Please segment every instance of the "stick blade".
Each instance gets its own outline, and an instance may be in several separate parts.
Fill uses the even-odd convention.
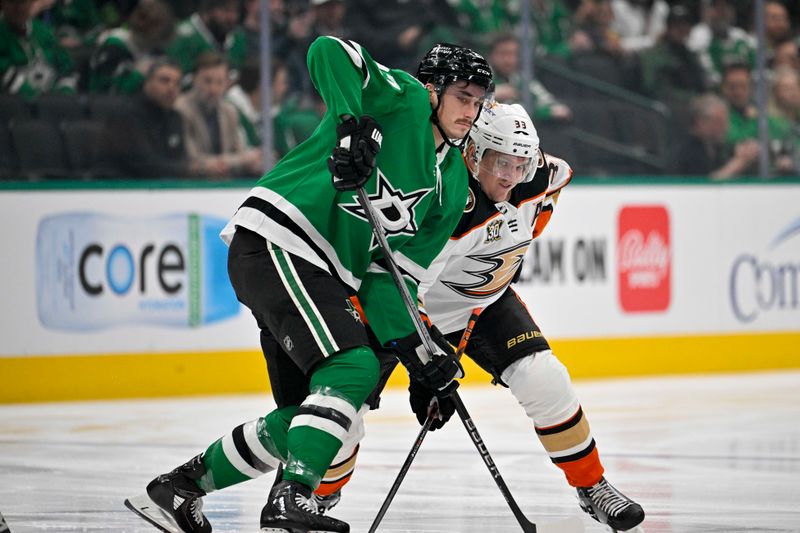
[[[145,494],[138,496],[129,498],[124,501],[126,507],[157,529],[165,533],[183,533],[171,517],[166,513]]]
[[[564,519],[556,521],[536,524],[536,533],[583,533],[585,529],[584,523],[582,517],[574,515]]]

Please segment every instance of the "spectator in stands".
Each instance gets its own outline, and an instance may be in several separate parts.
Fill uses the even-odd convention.
[[[665,0],[612,0],[611,4],[614,15],[612,26],[613,30],[619,35],[622,48],[629,52],[637,52],[655,45],[665,29],[669,6]]]
[[[666,33],[654,47],[644,50],[641,55],[642,87],[645,94],[666,104],[672,110],[679,128],[685,129],[689,120],[686,111],[692,98],[704,92],[707,86],[705,72],[696,54],[685,45],[693,25],[693,19],[685,6],[678,4],[671,6],[668,17]]]
[[[235,106],[239,118],[240,134],[248,147],[261,147],[261,91],[260,68],[258,59],[254,58],[245,62],[240,72],[239,82],[230,88],[226,94],[226,99]],[[279,60],[273,57],[271,63],[272,68],[271,79],[273,83],[271,97],[273,101],[281,101],[288,87],[288,77],[285,65]]]
[[[30,99],[42,93],[54,91],[61,92],[74,92],[77,84],[77,75],[74,71],[73,61],[68,54],[59,44],[51,28],[45,23],[33,17],[34,0],[0,0],[0,8],[2,12],[0,19],[0,92],[14,94]]]
[[[134,94],[140,91],[144,80],[144,76],[153,60],[164,55],[166,46],[173,34],[174,21],[170,7],[161,0],[141,0],[128,18],[127,25],[106,31],[100,36],[98,48],[92,56],[89,85],[89,91],[100,93]]]
[[[721,93],[728,106],[730,121],[730,127],[728,131],[727,139],[730,144],[736,144],[745,140],[758,138],[758,115],[756,107],[752,104],[752,85],[751,72],[749,66],[743,63],[735,63],[724,67],[720,89]],[[767,114],[770,139],[784,139],[788,133],[786,126],[775,117]]]
[[[353,32],[353,39],[371,51],[375,60],[386,65],[391,65],[411,71],[417,67],[416,59],[437,42],[459,42],[466,43],[470,41],[458,34],[457,13],[446,0],[383,0],[378,8],[373,0],[348,0],[347,7],[349,24]]]
[[[238,25],[239,15],[238,0],[200,0],[199,10],[178,25],[175,37],[166,52],[177,61],[185,73],[192,73],[197,57],[204,52],[216,51],[225,55],[232,70],[234,80],[245,60],[247,52],[244,32]],[[184,85],[188,85],[189,79],[184,79]]]
[[[765,37],[766,37],[768,57],[772,56],[777,45],[791,38],[791,24],[787,8],[784,3],[778,0],[768,0],[765,4],[764,10]]]
[[[94,44],[99,34],[104,27],[104,22],[97,0],[38,0],[34,9],[39,16],[44,12],[43,17],[49,21],[62,47],[72,49]]]
[[[197,59],[193,75],[192,89],[178,98],[175,107],[183,118],[186,148],[190,160],[200,166],[205,175],[214,177],[251,176],[260,175],[262,171],[261,150],[247,147],[239,132],[239,117],[235,107],[223,98],[229,86],[228,63],[224,56],[216,52],[203,52]]]
[[[459,19],[460,26],[474,36],[488,35],[502,31],[511,31],[518,25],[520,7],[518,3],[501,0],[461,0],[454,4],[456,9],[460,14]],[[538,14],[542,14],[542,11],[534,11]]]
[[[583,33],[571,39],[574,26],[571,14],[563,0],[533,0],[532,6],[533,12],[538,15],[532,18],[536,29],[538,52],[542,54],[562,59],[568,59],[575,49],[581,49],[588,45],[587,38]]]
[[[621,56],[625,53],[620,37],[613,28],[614,12],[611,6],[611,0],[583,0],[575,14],[575,20],[578,27],[572,37],[574,38],[581,33],[585,35],[584,44],[580,49],[581,53],[598,52],[615,56]]]
[[[688,47],[698,55],[710,82],[715,86],[719,84],[724,65],[736,62],[747,64],[751,69],[755,68],[755,39],[743,29],[733,26],[735,18],[735,6],[731,0],[707,0],[703,9],[703,21],[693,28],[688,41]]]
[[[139,178],[185,177],[200,174],[200,166],[189,162],[185,147],[183,122],[181,116],[173,107],[180,92],[180,81],[182,73],[179,65],[172,60],[161,59],[153,62],[145,77],[142,93],[132,98],[128,104],[117,113],[110,114],[105,125],[99,148],[99,158],[107,165],[117,168],[124,177]]]
[[[771,148],[776,157],[776,161],[774,165],[776,172],[783,174],[796,173],[800,168],[800,72],[788,66],[782,66],[775,70],[768,108],[769,114],[785,124],[787,134],[784,140],[778,139],[771,140]]]
[[[691,127],[689,136],[681,145],[673,158],[673,173],[679,175],[693,175],[710,177],[719,180],[728,179],[742,175],[751,170],[758,159],[759,149],[757,141],[751,139],[738,144],[732,149],[726,141],[729,124],[728,109],[726,103],[716,95],[706,94],[694,99],[690,105]]]
[[[784,66],[788,67],[800,72],[800,53],[798,49],[798,43],[794,40],[788,39],[775,46],[770,66],[772,70],[776,70]]]
[[[346,7],[344,0],[311,0],[310,3],[313,13],[313,24],[311,34],[311,41],[315,40],[318,36],[328,35],[340,38],[347,38],[350,33],[345,23]]]
[[[287,69],[288,73],[289,93],[300,95],[313,90],[306,63],[306,54],[312,38],[312,27],[315,21],[316,11],[305,2],[291,2],[288,6],[284,0],[271,0],[269,4],[270,16],[272,56],[280,59]],[[260,0],[246,0],[244,4],[244,15],[243,26],[246,36],[248,50],[254,51],[260,49]]]
[[[522,81],[520,74],[520,44],[518,38],[510,33],[502,33],[495,36],[490,43],[487,59],[492,67],[495,77],[495,98],[500,102],[511,102],[515,103],[521,101]],[[533,79],[528,89],[532,95],[533,109],[532,116],[537,122],[551,120],[569,120],[572,116],[572,112],[569,107],[557,100],[554,95],[539,82]]]

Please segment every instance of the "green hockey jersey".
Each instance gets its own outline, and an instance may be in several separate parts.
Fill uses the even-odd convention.
[[[244,62],[247,54],[245,35],[241,28],[236,28],[228,34],[221,50],[216,40],[203,22],[199,15],[195,13],[189,18],[181,22],[176,29],[176,34],[172,42],[167,49],[167,54],[180,64],[184,74],[192,73],[197,57],[204,52],[213,51],[218,51],[226,56],[232,70],[238,71]]]
[[[90,92],[103,93],[109,92],[129,95],[139,93],[146,77],[137,68],[137,62],[157,59],[137,46],[131,31],[127,28],[121,27],[109,30],[99,36],[99,46],[92,56],[90,65],[89,88]]]
[[[229,243],[237,225],[255,231],[282,248],[322,268],[351,288],[357,294],[371,328],[382,343],[411,334],[415,330],[399,293],[382,261],[382,256],[354,191],[341,193],[333,188],[327,161],[337,141],[335,129],[342,115],[371,115],[382,126],[383,140],[375,171],[365,186],[411,293],[415,298],[418,284],[427,278],[430,264],[448,240],[463,211],[467,196],[467,172],[460,151],[446,148],[437,154],[430,119],[431,110],[427,91],[422,84],[406,72],[387,68],[374,61],[359,44],[330,37],[320,37],[311,45],[308,55],[308,66],[312,81],[327,105],[328,111],[311,137],[293,150],[259,181],[222,233],[222,238]]]
[[[29,23],[26,34],[21,36],[14,32],[4,19],[0,15],[0,92],[15,94],[31,99],[42,93],[51,91],[66,92],[74,92],[77,82],[77,75],[74,71],[72,59],[60,45],[48,25],[38,20],[33,20]]]

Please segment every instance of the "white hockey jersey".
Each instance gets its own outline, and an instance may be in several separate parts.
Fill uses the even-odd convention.
[[[540,165],[531,181],[519,184],[514,188],[508,201],[495,203],[482,190],[477,179],[470,179],[468,202],[460,221],[449,241],[430,267],[437,274],[433,284],[422,284],[419,290],[421,302],[431,321],[445,334],[463,330],[472,311],[477,307],[485,308],[497,300],[515,278],[530,244],[542,231],[551,217],[560,191],[572,179],[572,169],[564,160],[544,153]]]

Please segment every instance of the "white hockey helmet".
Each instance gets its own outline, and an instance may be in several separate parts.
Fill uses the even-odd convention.
[[[528,182],[532,180],[540,159],[538,134],[531,118],[522,106],[518,104],[505,104],[494,102],[487,102],[477,120],[473,125],[469,134],[470,139],[474,145],[473,161],[478,169],[486,150],[491,149],[507,155],[531,158],[531,163],[522,182]]]

